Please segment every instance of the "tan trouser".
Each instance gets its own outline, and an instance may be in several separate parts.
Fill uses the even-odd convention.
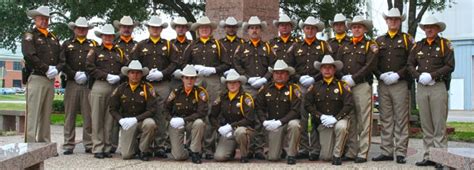
[[[220,77],[219,76],[215,74],[208,77],[201,77],[197,80],[198,84],[199,84],[206,88],[209,96],[208,104],[209,108],[211,108],[211,104],[216,100],[222,89],[222,85],[220,81]],[[216,127],[210,126],[206,126],[206,128],[204,140],[204,150],[205,154],[213,154],[215,150],[218,135],[216,131]],[[206,116],[205,120],[204,120],[206,124],[210,125],[210,123],[208,117]],[[208,115],[210,115],[210,113],[211,109],[209,109]]]
[[[367,83],[361,83],[351,88],[355,105],[354,114],[354,121],[350,122],[352,124],[350,129],[354,129],[348,133],[354,133],[349,135],[351,141],[346,152],[346,156],[351,158],[358,157],[367,159],[370,146],[371,138],[371,133],[372,111],[372,101],[371,103],[372,87]]]
[[[319,134],[316,128],[319,124],[319,122],[316,122],[313,116],[311,116],[311,122],[313,130],[308,128],[310,115],[309,114],[304,107],[305,102],[306,101],[302,100],[300,112],[301,117],[302,135],[301,133],[300,147],[299,152],[307,154],[313,154],[318,155],[320,154],[321,146],[319,142]],[[307,92],[307,88],[305,88],[302,84],[298,84],[303,94],[301,98],[303,98],[303,100]]]
[[[158,128],[156,132],[155,138],[154,141],[157,148],[162,149],[168,149],[171,147],[168,139],[169,137],[168,131],[167,128],[169,123],[166,119],[166,115],[162,113],[165,100],[167,99],[171,91],[171,85],[170,81],[161,81],[157,83],[152,83],[155,92],[158,96],[157,105],[157,112],[154,117],[155,121],[157,122]]]
[[[235,151],[237,143],[239,146],[241,158],[243,156],[247,156],[250,140],[253,133],[253,129],[248,128],[244,127],[238,127],[233,134],[234,136],[230,138],[227,138],[223,136],[221,136],[219,141],[217,145],[216,151],[214,155],[214,159],[217,161],[226,161],[233,158],[230,157],[236,152]]]
[[[40,142],[51,142],[50,137],[50,117],[52,110],[52,105],[54,97],[54,80],[51,80],[46,77],[42,76],[35,75],[31,75],[28,79],[27,90],[27,106],[26,135],[25,141],[29,143]]]
[[[113,123],[114,121],[112,116],[109,111],[109,103],[111,94],[116,87],[111,85],[105,81],[100,81],[95,81],[91,91],[89,100],[91,104],[92,122],[92,131],[93,153],[103,153],[110,152],[111,148],[112,148],[111,143],[111,135]]]
[[[333,156],[336,157],[341,157],[343,153],[345,143],[347,139],[349,120],[345,119],[342,119],[338,121],[337,122],[333,128],[329,128],[322,126],[324,125],[319,125],[317,129],[320,135],[320,142],[321,146],[320,159],[323,160],[331,160]]]
[[[151,152],[150,145],[154,138],[155,133],[157,126],[155,122],[152,118],[147,118],[139,122],[127,130],[121,128],[120,139],[120,151],[123,159],[131,159],[137,153],[136,148],[138,134],[139,136],[139,144],[138,144],[140,152],[144,153],[145,152]]]
[[[92,142],[91,135],[92,131],[91,118],[91,111],[89,99],[90,90],[87,85],[80,85],[75,82],[70,80],[67,84],[65,91],[64,99],[65,111],[64,134],[64,140],[63,149],[72,150],[75,146],[75,122],[77,113],[81,113],[83,120],[83,138],[82,138],[85,149],[92,149]]]
[[[423,144],[425,152],[424,155],[424,159],[429,159],[429,152],[430,148],[447,148],[447,141],[446,126],[448,107],[448,94],[446,90],[445,82],[437,82],[432,86],[427,86],[419,84],[417,86],[417,94],[416,98],[419,108],[421,125],[423,133]]]
[[[287,152],[288,156],[296,156],[298,149],[301,132],[300,120],[294,119],[293,119],[286,124],[273,131],[267,131],[266,129],[267,136],[267,140],[269,148],[268,147],[267,159],[271,161],[276,161],[280,160],[280,157],[283,146],[285,142],[283,141],[288,141],[288,148]]]
[[[409,132],[409,96],[408,83],[402,80],[395,84],[389,85],[380,82],[378,87],[378,91],[380,103],[380,120],[382,125],[381,142],[381,146],[382,154],[388,156],[393,156],[394,152],[396,156],[407,156],[407,152]],[[394,137],[395,139],[395,147],[394,144]]]
[[[206,125],[202,119],[197,119],[193,122],[188,122],[185,126],[185,128],[179,129],[174,128],[170,126],[169,128],[169,132],[171,144],[171,153],[175,160],[184,160],[188,159],[188,155],[189,155],[188,151],[184,148],[185,143],[184,139],[185,133],[191,133],[190,150],[193,152],[201,153],[202,149],[203,138]]]

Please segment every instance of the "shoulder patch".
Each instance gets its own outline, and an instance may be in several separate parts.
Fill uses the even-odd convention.
[[[171,91],[170,95],[168,97],[167,102],[169,102],[175,99],[176,95],[175,90],[174,90],[172,91]]]
[[[452,42],[451,41],[446,39],[446,43],[447,47],[451,50],[453,50]]]
[[[254,107],[254,101],[251,95],[247,93],[245,93],[245,97],[246,95],[244,102],[245,102],[247,106],[252,107]]]
[[[119,88],[118,86],[117,89],[116,87],[112,93],[112,96],[115,96]]]
[[[208,100],[208,95],[206,89],[202,87],[199,87],[200,91],[199,94],[199,98],[203,101],[207,102]]]
[[[88,53],[87,56],[88,57],[92,56],[94,52],[94,50],[95,49],[91,48]]]
[[[370,49],[371,49],[373,53],[377,53],[378,51],[378,46],[375,42],[370,44]]]
[[[293,89],[294,94],[299,98],[303,95],[302,94],[300,87],[296,84],[294,84],[292,85],[296,88]]]
[[[349,92],[351,92],[351,88],[349,84],[343,81],[342,80],[344,89],[348,91]]]
[[[313,83],[311,86],[310,84],[310,88],[309,86],[307,90],[308,92],[311,91],[314,87]]]
[[[221,100],[221,98],[219,95],[215,101],[214,99],[213,105],[217,105],[220,104]]]

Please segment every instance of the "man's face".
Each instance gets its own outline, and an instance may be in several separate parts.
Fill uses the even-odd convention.
[[[188,89],[193,87],[196,81],[196,77],[192,77],[182,76],[182,81],[185,88],[189,88]]]
[[[424,31],[427,38],[436,38],[436,37],[440,31],[440,27],[437,25],[427,25],[423,26],[423,31]]]
[[[277,71],[273,71],[273,79],[275,83],[284,83],[288,82],[289,78],[289,72],[284,70],[279,70]]]
[[[39,28],[43,29],[47,29],[49,24],[49,17],[39,15],[34,18],[35,24],[36,27]]]
[[[251,40],[252,39],[260,39],[261,37],[261,27],[257,25],[251,25],[253,26],[249,26],[248,29],[248,34]]]
[[[85,37],[86,37],[88,32],[89,28],[85,27],[75,27],[74,29],[74,33],[76,37],[82,37],[80,38]]]
[[[290,35],[290,34],[292,30],[292,24],[290,23],[279,23],[278,26],[278,30],[281,35],[285,35],[286,36]]]
[[[141,80],[143,76],[143,75],[142,71],[138,70],[131,70],[128,72],[128,76],[129,82],[134,83],[139,83]]]
[[[340,34],[341,34],[345,33],[346,29],[346,27],[345,22],[335,22],[337,23],[333,23],[333,29],[335,33]]]
[[[149,30],[150,37],[160,37],[160,35],[162,31],[162,27],[155,27],[152,26],[148,27],[148,32]]]
[[[389,30],[395,31],[399,30],[401,23],[401,19],[397,17],[390,17],[386,19],[386,22]]]
[[[185,36],[185,35],[188,30],[188,26],[186,25],[176,25],[175,28],[175,30],[178,36]]]
[[[227,87],[227,88],[229,91],[230,92],[237,92],[240,88],[240,81],[230,81],[226,83]]]
[[[351,26],[351,30],[353,34],[354,37],[362,37],[366,31],[366,29],[364,25],[360,24],[355,24]]]
[[[131,26],[121,25],[119,28],[120,35],[127,37],[131,36],[134,28],[134,26]]]
[[[317,32],[318,32],[318,30],[316,26],[311,26],[307,25],[303,27],[303,31],[305,35],[306,38],[313,38],[315,37]]]
[[[112,44],[114,39],[114,35],[108,35],[104,34],[100,37],[102,38],[102,43],[105,44]]]
[[[232,36],[236,35],[237,33],[238,27],[236,26],[225,26],[224,29],[226,34]]]
[[[333,65],[325,64],[327,65],[322,65],[320,69],[321,72],[324,78],[329,78],[334,77],[334,75],[336,71],[336,69],[334,65]]]
[[[211,36],[212,30],[211,26],[205,25],[203,26],[199,26],[198,31],[199,36],[203,38],[207,38]]]

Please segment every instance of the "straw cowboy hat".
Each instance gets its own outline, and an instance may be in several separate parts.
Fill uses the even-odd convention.
[[[280,16],[278,20],[274,20],[273,23],[274,26],[277,27],[279,27],[277,26],[281,23],[288,23],[292,24],[293,28],[297,26],[297,22],[295,20],[291,20],[289,16],[285,14],[284,14]]]
[[[178,25],[185,25],[189,28],[191,27],[192,23],[193,22],[189,22],[185,19],[187,18],[182,17],[179,17],[175,18],[172,22],[171,20],[171,24],[170,24],[172,29],[176,29],[174,28]]]
[[[181,72],[177,73],[177,78],[181,78],[182,76],[189,77],[197,77],[198,75],[196,70],[193,65],[189,65],[189,64],[185,66]]]
[[[391,18],[400,18],[402,22],[403,21],[406,19],[406,15],[405,14],[401,15],[400,10],[399,12],[398,8],[393,8],[389,10],[387,14],[384,13],[383,16],[384,19]]]
[[[235,70],[231,70],[231,72],[230,70],[226,77],[221,77],[221,83],[224,84],[227,82],[234,81],[240,81],[241,84],[245,84],[247,82],[247,78],[246,77],[241,75],[237,72]]]
[[[272,73],[274,72],[272,71],[278,71],[282,70],[290,72],[289,73],[289,75],[293,75],[295,73],[295,69],[293,67],[286,65],[288,64],[283,61],[285,60],[277,60],[275,63],[273,68],[269,67],[268,68],[269,72]]]
[[[75,27],[78,27],[92,29],[93,27],[93,25],[89,24],[88,23],[85,17],[80,17],[74,22],[70,22],[68,23],[68,27],[72,30],[74,30]]]
[[[263,30],[267,28],[267,24],[266,21],[261,21],[257,16],[253,16],[251,17],[250,17],[248,22],[244,22],[242,28],[243,30],[247,30],[249,26],[256,25],[260,26],[262,30]]]
[[[439,26],[440,30],[440,32],[443,32],[446,28],[446,24],[444,22],[438,21],[439,20],[434,17],[435,16],[430,15],[428,16],[423,17],[420,23],[419,22],[419,27],[422,29],[424,29],[424,26],[429,25],[435,25]]]
[[[242,26],[242,22],[236,20],[234,17],[231,16],[229,17],[225,20],[226,21],[222,20],[220,21],[219,26],[222,28],[226,26],[235,26],[240,27]]]
[[[111,24],[107,24],[103,26],[101,30],[98,30],[94,32],[97,37],[101,38],[102,35],[115,35],[115,31],[113,26]]]
[[[311,16],[309,17],[303,22],[303,20],[300,20],[299,25],[299,26],[302,30],[305,25],[313,26],[317,27],[318,31],[322,31],[325,27],[325,24],[317,19]]]
[[[371,20],[367,20],[362,16],[355,16],[352,21],[348,21],[347,23],[347,27],[350,28],[351,28],[352,25],[359,24],[364,25],[367,30],[371,30],[373,27],[372,22]]]
[[[127,26],[132,26],[134,27],[139,25],[139,22],[135,21],[134,22],[130,16],[124,16],[119,20],[121,21],[115,20],[113,21],[113,25],[117,28],[118,28],[122,25]]]
[[[211,26],[212,29],[216,29],[217,25],[215,22],[211,22],[209,18],[206,16],[204,16],[202,17],[195,22],[197,23],[193,23],[191,26],[191,30],[194,31],[199,27],[202,26],[206,25]]]
[[[142,71],[142,73],[144,76],[148,74],[149,73],[149,69],[146,67],[142,67],[142,64],[137,60],[132,60],[129,64],[128,66],[123,66],[121,69],[121,73],[124,75],[128,75],[128,72],[132,70]]]
[[[33,18],[39,15],[43,16],[50,17],[50,10],[48,6],[41,6],[36,9],[27,11],[27,16],[31,18]]]
[[[331,55],[325,55],[322,60],[321,62],[317,61],[314,62],[314,68],[317,68],[315,69],[320,70],[320,67],[323,65],[333,65],[335,66],[337,71],[341,70],[343,66],[343,63],[342,62],[337,60],[335,61]]]
[[[343,22],[346,24],[346,23],[351,20],[349,20],[341,13],[339,13],[335,15],[333,21],[329,21],[329,23],[332,27],[334,23]]]
[[[148,27],[162,27],[164,29],[168,27],[168,23],[164,22],[163,22],[161,18],[155,15],[154,15],[150,17],[149,21],[148,21],[143,24]]]

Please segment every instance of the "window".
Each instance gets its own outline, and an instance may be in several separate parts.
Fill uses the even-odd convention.
[[[13,62],[13,70],[22,70],[22,67],[21,62]]]
[[[0,68],[3,67],[5,67],[5,61],[0,61]]]
[[[21,88],[22,86],[22,81],[20,80],[13,80],[12,85],[12,87],[17,87]]]

